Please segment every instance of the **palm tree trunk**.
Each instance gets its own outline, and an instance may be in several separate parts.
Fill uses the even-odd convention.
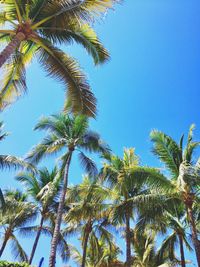
[[[31,253],[30,258],[28,263],[31,265],[33,259],[38,243],[41,233],[42,228],[43,226],[44,220],[44,216],[42,215],[39,228],[37,232],[37,233],[33,246]]]
[[[130,227],[130,219],[129,214],[127,211],[125,215],[126,217],[126,262],[125,266],[127,267],[131,267],[131,242],[130,238],[131,234]]]
[[[87,248],[89,236],[91,232],[91,229],[92,227],[90,222],[86,225],[85,232],[83,245],[83,249],[82,262],[81,267],[85,267],[86,261],[87,252]]]
[[[0,249],[0,257],[1,257],[3,253],[5,248],[10,236],[10,232],[11,232],[8,228],[5,233],[4,238],[2,245]]]
[[[186,204],[186,207],[189,220],[190,224],[191,231],[192,235],[192,239],[196,254],[197,264],[198,262],[198,267],[200,267],[200,241],[198,239],[197,231],[195,221],[194,219],[192,205],[190,204]]]
[[[68,178],[69,168],[72,156],[73,151],[69,151],[64,173],[63,184],[62,190],[59,203],[56,219],[56,221],[53,235],[51,243],[51,247],[49,261],[49,267],[55,267],[56,259],[56,253],[59,236],[60,232],[60,228],[62,220],[63,209],[65,200],[68,182]]]
[[[185,260],[184,250],[183,243],[183,238],[180,234],[178,235],[179,239],[180,250],[181,260],[181,265],[182,267],[186,267]]]
[[[24,33],[20,32],[19,31],[11,41],[4,49],[0,54],[0,67],[2,67],[2,65],[6,62],[19,46],[23,40],[25,40],[26,37]]]

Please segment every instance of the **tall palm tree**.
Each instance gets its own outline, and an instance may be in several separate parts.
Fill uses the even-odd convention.
[[[67,204],[72,205],[71,209],[68,212],[65,217],[65,221],[69,222],[70,226],[66,228],[66,234],[76,232],[80,232],[81,234],[82,246],[83,252],[82,256],[81,267],[86,267],[86,262],[88,243],[92,237],[92,239],[98,240],[98,238],[103,239],[105,243],[110,244],[112,240],[112,234],[106,229],[109,224],[106,218],[107,216],[107,212],[109,205],[105,202],[108,198],[109,190],[105,188],[103,188],[101,183],[97,182],[96,180],[92,180],[86,176],[81,184],[72,188],[68,190]]]
[[[87,115],[91,116],[95,116],[95,98],[91,91],[86,78],[74,59],[55,46],[58,44],[68,44],[75,42],[83,46],[94,59],[95,64],[104,63],[109,57],[108,53],[102,45],[95,32],[90,25],[94,18],[105,13],[117,0],[96,0],[92,1],[88,0],[47,0],[4,0],[1,5],[0,22],[4,27],[0,32],[0,41],[6,42],[7,45],[0,55],[0,68],[7,60],[6,71],[4,77],[4,83],[0,93],[0,107],[2,108],[7,105],[27,90],[26,81],[26,67],[36,55],[48,75],[55,78],[63,83],[68,89],[69,102],[72,106],[72,110],[76,112],[82,112]]]
[[[44,138],[40,144],[36,145],[28,155],[28,159],[32,162],[37,163],[45,156],[59,152],[62,150],[65,150],[61,158],[62,160],[63,181],[62,188],[60,196],[59,205],[57,215],[56,223],[51,245],[51,250],[49,263],[49,267],[54,267],[56,258],[56,250],[60,229],[62,218],[63,210],[67,188],[68,182],[68,177],[69,169],[73,154],[77,151],[78,152],[81,163],[88,173],[92,175],[96,174],[97,170],[94,162],[83,153],[83,151],[103,153],[107,153],[109,149],[106,144],[102,142],[99,135],[89,130],[88,119],[84,116],[81,115],[73,117],[62,113],[63,114],[55,115],[46,118],[42,118],[35,128],[41,130],[48,130],[49,134]]]
[[[28,223],[32,222],[35,218],[37,213],[36,208],[33,204],[27,201],[27,196],[16,190],[17,191],[6,191],[4,194],[5,203],[4,207],[0,211],[0,226],[4,232],[3,241],[0,250],[0,257],[1,257],[8,242],[11,241],[13,249],[12,252],[13,255],[23,261],[27,261],[27,257],[14,231],[24,227]]]
[[[200,243],[198,237],[194,214],[193,208],[197,199],[198,186],[200,185],[200,181],[199,176],[200,176],[199,159],[194,165],[194,153],[200,143],[193,140],[193,131],[195,127],[194,125],[191,125],[188,135],[187,141],[184,149],[184,146],[183,148],[184,134],[181,138],[179,144],[171,137],[162,132],[155,130],[152,131],[150,136],[153,143],[153,153],[164,163],[167,170],[171,176],[171,182],[174,186],[174,191],[177,193],[184,204],[187,213],[188,219],[190,225],[193,243],[195,249],[198,266],[200,267]]]
[[[111,189],[112,194],[111,195],[114,201],[112,209],[111,216],[113,223],[120,224],[125,224],[126,253],[126,266],[129,267],[131,266],[131,230],[130,223],[133,218],[135,209],[138,214],[139,210],[145,206],[153,205],[158,202],[166,202],[166,199],[161,195],[156,194],[152,194],[148,188],[150,185],[155,188],[160,187],[167,188],[169,187],[169,183],[163,175],[157,170],[153,168],[139,166],[139,161],[138,157],[134,154],[134,149],[130,148],[124,150],[123,159],[115,155],[105,156],[108,162],[104,164],[102,172],[102,178],[107,181]]]
[[[60,185],[60,174],[56,167],[50,173],[46,167],[42,169],[38,170],[37,175],[29,172],[21,172],[17,175],[16,179],[22,183],[25,187],[29,196],[31,196],[39,209],[40,215],[40,222],[32,249],[29,260],[29,264],[31,265],[42,231],[45,220],[48,220],[51,213],[53,209],[53,205],[57,198]],[[25,229],[23,229],[23,233],[29,231],[33,228],[28,227]]]

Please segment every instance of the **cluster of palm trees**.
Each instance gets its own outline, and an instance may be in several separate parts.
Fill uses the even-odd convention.
[[[133,148],[124,149],[123,158],[113,154],[110,148],[101,138],[99,134],[89,129],[89,117],[96,117],[96,99],[91,90],[88,80],[76,61],[61,49],[58,45],[77,43],[83,46],[92,57],[95,64],[101,64],[109,60],[109,54],[100,41],[92,27],[96,19],[101,19],[117,0],[3,0],[0,4],[0,41],[5,44],[0,56],[0,65],[3,69],[3,79],[0,90],[0,105],[1,111],[27,91],[26,78],[26,66],[36,57],[48,75],[60,81],[66,89],[66,98],[64,102],[64,110],[59,114],[42,118],[36,126],[34,130],[44,130],[46,134],[42,141],[31,150],[24,159],[9,155],[0,155],[0,168],[22,168],[15,178],[25,187],[24,193],[18,190],[0,190],[0,223],[2,240],[0,250],[1,258],[8,243],[12,242],[13,256],[31,265],[33,261],[41,235],[51,236],[51,247],[49,255],[49,267],[55,267],[57,253],[65,263],[70,258],[82,267],[91,266],[122,266],[131,267],[186,266],[188,262],[184,250],[193,250],[197,260],[197,266],[200,267],[199,212],[200,161],[196,160],[194,152],[200,144],[193,140],[193,125],[191,126],[186,143],[183,135],[178,143],[165,133],[153,130],[150,135],[153,146],[153,152],[164,165],[164,172],[157,168],[142,166]],[[68,182],[71,161],[77,157],[86,174],[81,184],[69,187]],[[50,155],[55,155],[58,163],[51,171],[46,168],[37,168],[37,164]],[[35,237],[30,255],[26,255],[19,235],[31,235]],[[77,236],[80,241],[81,250],[74,247],[69,242],[71,234]],[[95,152],[103,161],[102,167],[97,168],[95,162],[90,158]],[[119,246],[119,240],[125,240],[125,261],[120,256],[124,249]],[[8,133],[3,133],[1,122],[0,127],[0,141],[4,139]]]
[[[1,257],[8,242],[12,240],[13,255],[22,261],[32,263],[41,235],[47,235],[51,237],[51,247],[49,261],[49,266],[55,266],[57,253],[65,263],[71,258],[78,266],[121,266],[132,267],[185,266],[191,263],[185,255],[185,250],[194,251],[199,267],[199,244],[198,235],[200,230],[199,223],[200,206],[199,205],[199,193],[200,165],[194,153],[200,143],[193,140],[193,125],[191,126],[185,145],[183,135],[178,143],[165,133],[154,130],[150,134],[153,145],[153,152],[164,165],[165,169],[162,173],[160,169],[141,165],[140,161],[133,148],[124,149],[123,157],[114,155],[108,145],[102,141],[98,133],[89,130],[88,119],[85,115],[72,116],[61,112],[61,114],[43,118],[39,122],[35,128],[46,132],[46,137],[28,153],[25,161],[20,162],[19,166],[26,166],[21,172],[17,173],[16,178],[25,188],[25,192],[6,190],[1,193],[1,202],[0,223],[3,233],[0,254]],[[81,183],[74,186],[68,186],[69,169],[72,159],[77,156],[86,174]],[[37,169],[36,164],[45,157],[52,154],[57,154],[57,166],[50,171],[46,168]],[[20,236],[30,235],[34,236],[31,253],[27,256],[20,241]],[[86,153],[97,153],[104,162],[98,170],[94,161]],[[72,235],[77,237],[80,242],[80,249],[73,247],[69,242]],[[125,247],[125,258],[124,263],[120,254],[124,251],[121,247]],[[123,246],[121,240],[125,241]]]

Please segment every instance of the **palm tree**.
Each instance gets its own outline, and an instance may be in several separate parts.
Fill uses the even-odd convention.
[[[88,245],[86,261],[86,266],[89,267],[94,267],[92,266],[101,267],[124,267],[124,263],[119,260],[118,257],[121,253],[120,249],[116,245],[115,243],[111,241],[109,245],[105,243],[104,239],[98,239],[95,235],[91,235]],[[82,256],[80,252],[75,248],[73,248],[73,253],[72,255],[74,260],[80,265],[81,265],[82,260]]]
[[[156,236],[154,231],[145,230],[142,232],[136,230],[138,229],[134,229],[132,232],[133,238],[132,237],[132,242],[134,249],[134,255],[132,258],[132,266],[137,267],[159,267],[163,266],[167,267],[171,267],[179,265],[174,255],[173,254],[173,258],[170,258],[170,252],[166,250],[165,249],[163,253],[163,249],[162,244],[160,249],[156,250],[156,240],[155,238]],[[162,254],[159,252],[162,251]]]
[[[12,254],[16,257],[23,261],[27,261],[27,257],[19,241],[16,236],[15,231],[18,230],[35,219],[37,213],[36,208],[33,204],[27,201],[27,196],[16,190],[17,191],[6,191],[4,194],[5,203],[4,207],[0,211],[0,227],[3,228],[4,233],[3,240],[0,250],[0,258],[3,253],[8,241],[12,241]]]
[[[90,25],[93,20],[103,14],[118,0],[96,0],[92,1],[88,0],[64,0],[60,1],[56,0],[4,0],[1,5],[0,22],[6,29],[0,30],[0,40],[7,43],[7,45],[0,55],[0,67],[9,59],[4,77],[4,83],[0,93],[1,104],[0,107],[3,108],[27,90],[26,81],[26,67],[36,55],[48,75],[55,78],[63,83],[68,89],[68,100],[74,112],[81,112],[90,116],[95,116],[95,108],[96,100],[90,89],[89,85],[85,76],[74,59],[55,46],[57,44],[68,44],[75,42],[83,46],[94,59],[95,64],[104,63],[109,57],[108,53],[102,45],[95,32]]]
[[[178,194],[183,203],[184,203],[187,214],[188,220],[190,225],[193,243],[195,249],[198,266],[200,267],[200,243],[198,237],[194,214],[193,208],[197,199],[198,186],[200,185],[199,180],[200,169],[198,159],[196,165],[194,163],[194,154],[195,150],[200,144],[200,142],[193,141],[193,131],[195,127],[194,125],[191,125],[188,135],[187,141],[184,149],[183,147],[184,135],[181,138],[179,144],[171,137],[162,132],[155,130],[152,131],[150,136],[153,143],[153,153],[164,163],[167,170],[171,176],[171,183],[174,187],[174,191]]]
[[[148,188],[149,186],[157,188],[162,186],[164,188],[169,187],[169,183],[163,175],[157,170],[153,168],[139,166],[139,161],[138,157],[134,154],[134,149],[130,148],[124,150],[123,158],[118,158],[120,157],[114,155],[106,156],[108,163],[104,164],[102,172],[102,178],[107,181],[112,193],[111,195],[114,202],[112,207],[111,218],[114,224],[125,224],[126,253],[126,266],[129,267],[131,266],[131,229],[130,224],[133,217],[133,211],[137,209],[137,214],[141,208],[142,209],[147,206],[151,205],[152,208],[157,202],[163,203],[167,203],[166,198],[161,194],[153,193],[152,194]]]
[[[27,192],[33,199],[39,209],[40,215],[40,221],[39,225],[31,253],[29,260],[29,264],[31,265],[42,231],[45,220],[48,220],[53,208],[54,203],[58,194],[59,189],[60,185],[60,174],[56,167],[50,173],[47,168],[43,168],[38,171],[36,175],[32,173],[28,172],[22,172],[17,175],[16,179],[25,185]],[[24,229],[23,228],[23,232],[30,232],[32,229],[32,227],[28,227]]]
[[[71,225],[66,228],[66,235],[69,233],[80,232],[81,234],[83,252],[81,264],[81,267],[85,267],[86,263],[87,252],[88,242],[92,239],[98,241],[99,238],[103,240],[105,244],[110,244],[112,240],[112,236],[110,232],[106,229],[109,224],[107,220],[107,210],[110,205],[105,203],[108,198],[109,190],[102,187],[102,184],[86,176],[85,176],[82,183],[68,190],[67,204],[72,206],[69,211],[65,217],[65,221]]]
[[[187,218],[183,211],[183,207],[180,205],[178,208],[170,207],[170,211],[167,207],[159,207],[147,210],[143,210],[143,213],[141,213],[137,223],[136,229],[141,232],[144,232],[144,229],[151,229],[157,232],[161,232],[161,234],[165,236],[164,240],[163,240],[161,248],[159,252],[160,257],[162,258],[164,254],[169,253],[169,258],[174,261],[175,257],[175,250],[179,244],[180,258],[181,258],[180,262],[182,267],[186,267],[186,263],[184,249],[184,245],[188,250],[192,250],[190,245],[188,241],[188,236],[187,232],[188,228]]]
[[[162,247],[167,250],[170,251],[175,251],[176,245],[179,244],[180,253],[181,259],[181,265],[182,267],[186,267],[186,263],[184,249],[184,244],[191,252],[191,247],[187,240],[187,229],[186,216],[178,217],[180,216],[174,216],[174,214],[171,214],[167,212],[165,215],[165,219],[166,225],[168,228],[172,229],[172,233],[168,236],[167,236],[163,242]]]
[[[28,158],[32,163],[36,163],[40,161],[43,157],[60,151],[65,148],[66,150],[61,158],[62,160],[63,182],[60,196],[59,205],[57,213],[56,223],[51,245],[51,250],[49,263],[49,267],[54,267],[56,258],[56,250],[60,229],[62,218],[63,210],[67,188],[68,181],[68,177],[69,169],[73,154],[76,150],[78,152],[81,163],[88,173],[92,175],[96,174],[97,170],[96,169],[95,163],[84,154],[83,151],[105,153],[109,151],[108,147],[101,140],[99,135],[89,130],[88,120],[85,116],[81,115],[72,117],[63,113],[62,114],[56,115],[41,119],[39,123],[36,125],[35,129],[44,130],[48,130],[49,134],[44,138],[42,142],[33,148],[31,152],[29,153]]]

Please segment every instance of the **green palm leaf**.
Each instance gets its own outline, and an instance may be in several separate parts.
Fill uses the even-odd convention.
[[[179,171],[179,167],[182,161],[182,152],[180,148],[174,140],[169,136],[163,133],[156,130],[153,130],[150,135],[152,141],[154,146],[153,147],[153,152],[166,166],[171,173],[172,173],[173,177],[178,177]]]

